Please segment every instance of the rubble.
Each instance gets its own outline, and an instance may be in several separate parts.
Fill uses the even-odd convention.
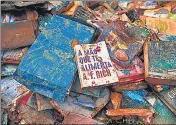
[[[120,124],[176,124],[176,86],[176,67],[175,63],[176,47],[176,1],[132,1],[128,0],[108,1],[99,1],[1,1],[1,29],[2,33],[1,46],[1,110],[1,124]]]

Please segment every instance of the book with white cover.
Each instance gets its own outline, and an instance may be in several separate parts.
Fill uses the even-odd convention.
[[[81,88],[89,87],[106,85],[106,86],[119,81],[116,71],[112,64],[107,48],[106,45],[107,44],[103,41],[95,44],[84,44],[76,45],[74,49],[76,54],[76,58],[78,71],[80,80]]]

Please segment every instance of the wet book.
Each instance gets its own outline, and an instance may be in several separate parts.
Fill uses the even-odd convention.
[[[40,94],[58,101],[64,101],[65,97],[69,92],[72,84],[75,80],[77,71],[76,64],[74,61],[74,49],[73,49],[76,44],[86,44],[90,43],[94,40],[97,29],[93,27],[82,21],[75,18],[60,14],[55,14],[57,15],[52,16],[50,20],[48,21],[46,26],[42,29],[40,34],[37,38],[34,44],[33,43],[28,52],[22,61],[19,65],[14,75],[15,79],[19,82],[24,85],[32,91],[36,92]]]
[[[9,76],[13,75],[13,74],[16,70],[18,66],[19,65],[15,65],[7,64],[5,65],[1,65],[1,77],[4,76]]]
[[[31,21],[27,20],[22,20],[24,21],[11,22],[7,24],[1,24],[2,28],[1,39],[1,46],[2,44],[1,49],[4,50],[11,49],[15,49],[20,47],[24,47],[30,45],[34,42],[36,37],[35,33],[37,25],[37,24]]]
[[[93,18],[93,14],[87,10],[80,6],[76,9],[78,10],[75,12],[74,17],[75,17],[79,19],[87,21],[87,20],[91,20]]]
[[[21,104],[20,104],[17,109],[17,111],[20,113],[18,114],[20,118],[22,118],[24,123],[27,124],[44,124],[42,123],[49,124],[58,124],[62,122],[63,120],[63,116],[57,111],[53,109],[49,109],[41,111],[38,111],[27,105]],[[22,124],[21,122],[20,124]]]
[[[93,97],[82,94],[71,92],[70,93],[68,97],[67,95],[65,102],[52,101],[50,102],[53,107],[58,110],[71,113],[75,113],[86,117],[88,118],[92,118],[96,116],[105,106],[109,102],[110,98],[110,92],[107,87],[105,87],[98,98]]]
[[[28,92],[29,90],[24,86],[18,82],[11,76],[9,77],[7,77],[1,80],[1,90],[2,100],[8,105],[13,104],[11,103],[16,103],[16,99],[17,100],[22,97],[22,95]]]
[[[176,98],[176,87],[169,85],[171,86],[165,85],[154,85],[156,86],[151,86],[156,95],[160,98],[163,103],[176,115],[176,100],[175,102]]]
[[[147,25],[151,27],[156,28],[160,31],[158,32],[164,33],[168,35],[176,35],[176,22],[174,20],[166,18],[167,19],[163,18],[156,18],[144,16],[140,16],[140,19],[144,21],[146,25]]]
[[[19,64],[27,52],[29,48],[30,47],[24,47],[26,48],[21,48],[6,50],[1,50],[1,64]]]
[[[128,68],[124,68],[120,66],[116,63],[113,62],[114,67],[116,68],[119,79],[119,83],[126,84],[127,82],[127,85],[130,81],[130,83],[133,82],[138,82],[144,80],[144,65],[140,58],[137,55],[132,62],[132,63]]]
[[[79,76],[81,87],[81,88],[88,87],[98,86],[105,85],[111,85],[111,84],[119,81],[117,76],[116,71],[111,61],[106,45],[104,41],[94,44],[84,44],[76,45],[74,49],[75,49],[77,65]]]
[[[160,99],[167,105],[172,112],[176,115],[176,87],[172,88],[168,89],[170,90],[163,91],[158,94]]]
[[[90,96],[95,97],[99,98],[97,97],[99,97],[101,93],[104,88],[105,87],[97,87],[85,88],[81,88],[81,86],[79,77],[78,75],[75,81],[72,85],[71,92],[79,93]]]
[[[146,42],[144,46],[144,56],[145,74],[145,80],[151,84],[161,84],[176,85],[176,49],[175,51],[176,45],[176,41],[162,41],[156,42],[150,41],[152,42]]]
[[[176,120],[176,118],[173,112],[170,110],[169,109],[162,100],[160,100],[156,94],[152,92],[153,93],[149,93],[144,97],[146,100],[151,106],[151,109],[152,107],[154,111],[157,115],[156,114],[153,120],[152,124],[175,124]]]
[[[103,30],[97,42],[104,41],[105,41],[108,49],[108,51],[112,60],[120,66],[127,68],[132,64],[132,60],[133,61],[135,56],[139,54],[142,50],[143,45],[145,40],[147,40],[149,33],[147,29],[143,27],[136,26],[132,24],[130,24],[124,21],[117,21],[113,22],[103,29]]]

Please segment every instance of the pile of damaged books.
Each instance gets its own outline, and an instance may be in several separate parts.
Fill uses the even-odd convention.
[[[176,124],[176,21],[176,2],[172,1],[139,1],[120,0],[116,1],[37,1],[20,2],[1,1],[2,12],[1,21],[1,94],[1,123],[4,124]]]

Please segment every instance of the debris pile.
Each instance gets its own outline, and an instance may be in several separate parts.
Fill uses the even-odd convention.
[[[139,1],[119,0],[117,1],[42,1],[34,2],[30,1],[26,2],[22,1],[19,2],[1,1],[2,12],[1,21],[1,79],[1,97],[1,123],[4,124],[175,124],[176,120],[176,35],[176,2],[172,1]]]

